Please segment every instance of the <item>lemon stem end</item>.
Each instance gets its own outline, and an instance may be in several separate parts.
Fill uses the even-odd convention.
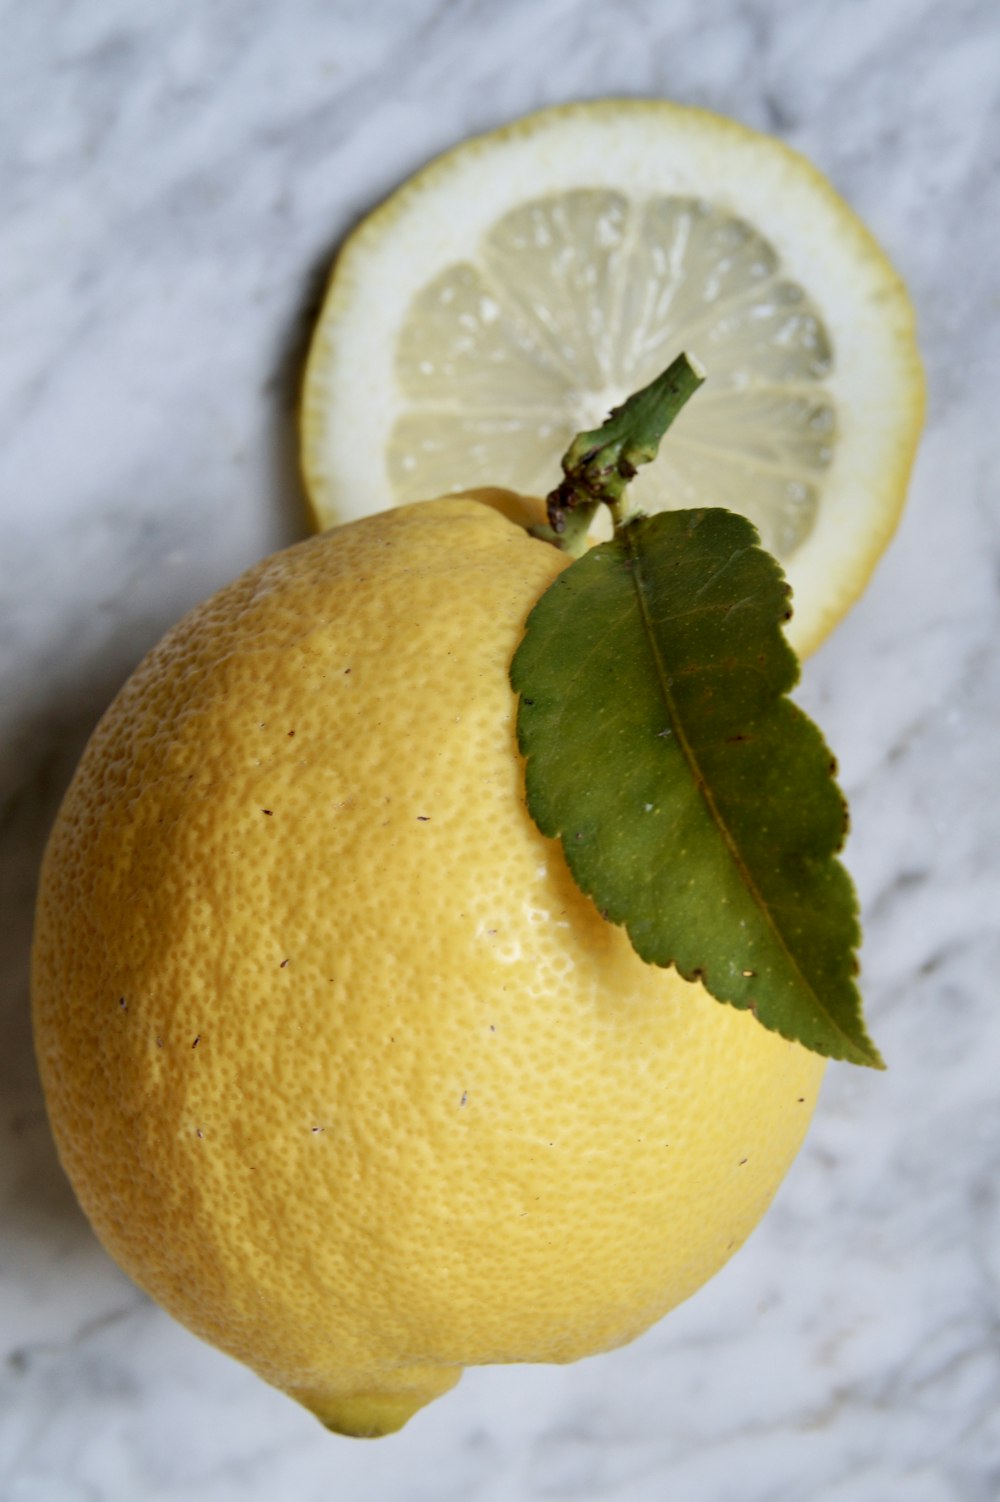
[[[639,465],[654,460],[664,433],[705,378],[704,370],[693,356],[683,352],[653,381],[612,411],[600,429],[578,434],[562,459],[564,480],[547,498],[548,521],[556,544],[575,557],[585,550],[587,531],[600,505],[610,506],[616,531],[633,515],[625,492]]]

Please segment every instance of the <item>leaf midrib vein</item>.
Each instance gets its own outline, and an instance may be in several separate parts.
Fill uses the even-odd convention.
[[[852,1053],[856,1051],[857,1046],[824,1005],[815,988],[806,976],[777,925],[763,896],[716,802],[686,734],[673,696],[653,626],[642,568],[642,558],[632,541],[629,531],[626,527],[622,533],[624,548],[632,566],[629,570],[662,695],[672,722],[679,746],[690,768],[697,787],[744,883],[794,972],[838,1034],[845,1039]]]

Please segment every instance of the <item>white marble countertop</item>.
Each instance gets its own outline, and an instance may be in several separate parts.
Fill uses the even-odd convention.
[[[1000,1493],[1000,1007],[1000,864],[1000,514],[998,510],[1000,14],[992,0],[873,0],[870,4],[767,0],[513,0],[487,7],[474,1],[220,0],[178,7],[147,0],[2,0],[0,75],[0,646],[0,986],[0,1497],[5,1502],[430,1502],[599,1497],[608,1502],[993,1502]],[[549,101],[618,93],[664,96],[705,105],[781,135],[816,160],[869,222],[911,285],[931,385],[928,426],[904,523],[864,600],[806,669],[803,695],[836,747],[855,818],[848,856],[867,914],[864,990],[888,1074],[832,1067],[809,1140],[762,1228],[714,1283],[627,1350],[573,1366],[478,1370],[394,1438],[373,1446],[329,1437],[305,1412],[184,1331],[142,1297],[99,1249],[61,1173],[47,1128],[29,1040],[27,957],[38,858],[61,791],[95,718],[146,647],[191,603],[304,528],[291,418],[305,331],[332,248],[357,216],[438,149]]]

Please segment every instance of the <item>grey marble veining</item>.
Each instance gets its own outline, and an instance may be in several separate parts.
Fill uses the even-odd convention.
[[[1000,1493],[1000,1011],[1000,805],[996,748],[1000,726],[1000,449],[997,442],[1000,179],[1000,14],[990,0],[878,0],[874,3],[530,0],[396,0],[392,3],[225,0],[188,8],[135,0],[0,2],[0,916],[0,1497],[6,1502],[440,1501],[603,1497],[614,1502],[993,1502]],[[916,302],[929,378],[929,422],[903,524],[863,601],[806,668],[800,696],[834,744],[854,813],[848,856],[866,911],[864,990],[888,1074],[831,1068],[809,1141],[759,1232],[710,1286],[629,1348],[575,1366],[476,1370],[396,1438],[371,1447],[333,1439],[284,1398],[182,1330],[141,1296],[98,1248],[56,1163],[32,1059],[27,1012],[27,953],[38,858],[59,797],[90,728],[139,655],[188,605],[305,528],[291,419],[304,341],[333,247],[360,214],[440,148],[550,101],[618,93],[658,95],[705,105],[776,133],[812,157],[865,217],[905,276]]]

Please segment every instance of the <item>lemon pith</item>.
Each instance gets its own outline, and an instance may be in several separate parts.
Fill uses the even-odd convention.
[[[723,504],[750,516],[787,569],[797,602],[789,636],[801,654],[817,645],[860,593],[898,521],[923,416],[923,379],[910,303],[903,284],[872,236],[816,169],[782,143],[705,111],[652,100],[610,100],[551,108],[456,148],[418,173],[354,231],[338,257],[310,352],[301,406],[302,467],[319,527],[440,490],[496,483],[543,494],[558,480],[556,461],[576,431],[590,428],[686,347],[708,368],[707,385],[680,418],[657,463],[639,477],[634,498],[646,508]]]
[[[99,725],[66,798],[44,860],[32,973],[37,1049],[58,1149],[86,1213],[118,1262],[174,1315],[347,1433],[388,1433],[475,1363],[572,1360],[627,1341],[696,1289],[731,1255],[761,1216],[803,1138],[824,1062],[672,974],[647,967],[574,885],[558,846],[540,836],[524,808],[507,667],[530,606],[566,561],[489,505],[449,499],[393,510],[303,543],[258,566],[186,617],[144,661]]]

